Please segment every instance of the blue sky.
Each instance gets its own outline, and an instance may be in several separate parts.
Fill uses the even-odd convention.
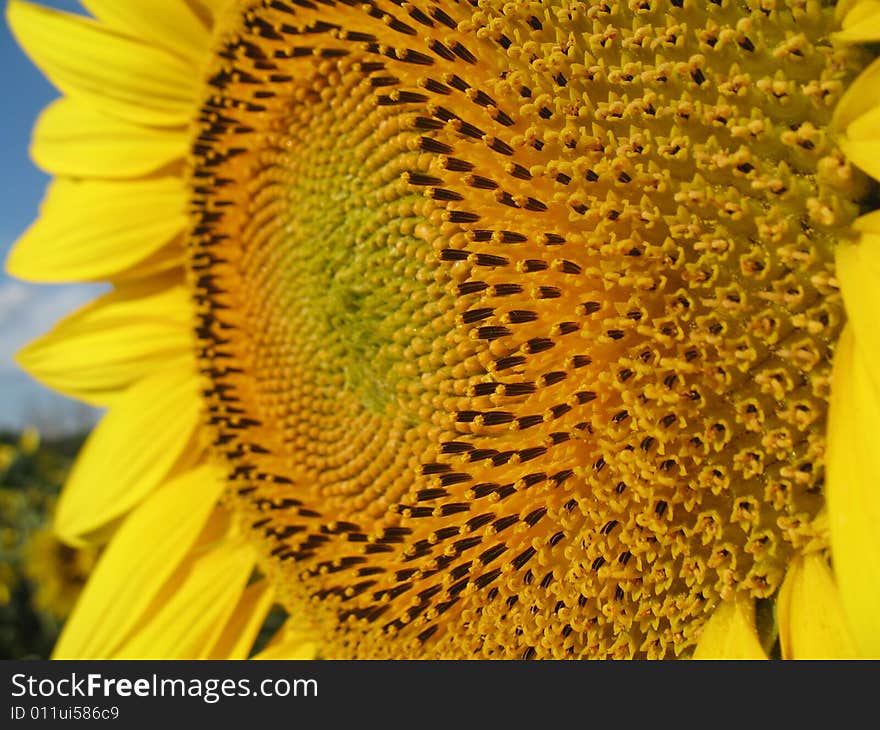
[[[13,353],[26,342],[49,329],[61,316],[93,298],[101,290],[95,286],[81,285],[36,286],[13,280],[3,272],[0,276],[0,428],[19,428],[33,421],[45,431],[67,432],[95,419],[94,411],[49,391],[21,372],[12,359]],[[4,18],[0,31],[0,86],[4,93],[4,108],[0,118],[0,146],[3,162],[0,202],[0,259],[4,260],[12,244],[36,216],[48,179],[29,159],[28,150],[31,129],[38,114],[58,94],[21,51],[11,35],[5,21],[5,0]],[[42,4],[70,11],[81,11],[79,4],[73,0],[42,0]]]

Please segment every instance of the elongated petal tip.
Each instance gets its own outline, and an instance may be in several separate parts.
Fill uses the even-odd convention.
[[[102,112],[87,103],[71,98],[61,98],[49,105],[41,114],[34,129],[31,147],[31,156],[38,166],[51,174],[83,179],[127,180],[152,173],[163,167],[183,161],[188,152],[189,138],[185,128],[155,128],[124,121]],[[116,194],[124,193],[125,188],[119,187]]]
[[[251,584],[247,587],[215,644],[210,650],[208,659],[231,659],[235,660],[248,658],[258,634],[261,629],[274,601],[275,591],[271,583],[264,578]]]
[[[53,330],[24,347],[15,357],[18,364],[43,384],[69,396],[100,406],[111,406],[134,383],[159,370],[174,366],[194,369],[189,302],[183,286],[157,286],[155,291],[148,293],[133,285],[106,295],[60,321]]]
[[[724,601],[717,607],[701,633],[694,655],[694,659],[705,660],[713,659],[720,660],[755,660],[768,659],[760,642],[755,625],[754,601],[747,597],[739,597],[733,600]]]
[[[198,426],[201,407],[196,374],[182,369],[159,372],[139,382],[126,393],[90,435],[79,455],[57,505],[54,524],[57,533],[68,541],[77,541],[123,515],[160,485],[172,472],[180,469],[181,458]]]
[[[154,179],[125,182],[58,180],[51,185],[41,207],[41,215],[16,242],[7,260],[7,271],[18,278],[38,282],[104,281],[140,269],[140,264],[164,248],[172,246],[186,228],[188,220],[185,213],[186,193],[182,182],[177,177],[163,177]]]
[[[796,558],[789,569],[778,596],[778,610],[782,656],[785,659],[846,659],[859,657],[857,650],[831,571],[821,554],[814,553]]]
[[[119,32],[94,20],[17,0],[13,0],[7,8],[7,20],[16,40],[55,86],[66,95],[87,101],[96,109],[137,124],[165,126],[186,126],[191,119],[198,89],[198,76],[192,64],[163,49]]]

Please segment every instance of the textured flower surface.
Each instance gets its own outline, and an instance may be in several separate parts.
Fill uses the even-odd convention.
[[[880,480],[877,288],[880,283],[880,228],[871,176],[880,177],[880,68],[869,49],[880,37],[878,2],[802,0],[389,1],[305,0],[82,0],[95,19],[69,16],[14,0],[8,19],[25,49],[65,95],[37,121],[33,158],[55,176],[38,220],[16,245],[7,267],[22,279],[111,281],[115,288],[21,352],[21,365],[53,388],[110,409],[79,457],[57,510],[56,531],[69,544],[108,543],[56,649],[58,657],[247,657],[273,604],[284,608],[288,620],[258,656],[354,658],[880,657]]]

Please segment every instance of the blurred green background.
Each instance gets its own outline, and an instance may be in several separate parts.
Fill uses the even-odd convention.
[[[0,659],[48,659],[61,627],[98,556],[95,548],[74,549],[60,543],[51,533],[51,518],[60,488],[86,435],[70,435],[43,439],[35,428],[26,428],[21,433],[0,432]]]

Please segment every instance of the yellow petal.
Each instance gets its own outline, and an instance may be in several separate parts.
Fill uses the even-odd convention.
[[[880,234],[880,210],[875,210],[858,217],[853,225],[855,229],[863,233],[873,233]]]
[[[272,606],[274,598],[274,589],[268,580],[260,580],[247,587],[222,632],[207,655],[208,659],[247,659],[255,640]]]
[[[781,651],[783,659],[836,659],[855,658],[857,653],[831,572],[822,556],[816,552],[806,556],[796,558],[790,566],[777,599]]]
[[[199,78],[194,67],[161,49],[120,34],[90,19],[57,11],[16,0],[12,0],[7,7],[8,22],[16,38],[28,54],[61,92],[91,103],[95,108],[131,122],[167,126],[186,125],[191,119],[197,95]]]
[[[110,279],[113,283],[124,286],[140,279],[161,276],[174,276],[183,271],[186,261],[186,235],[182,234],[166,245],[131,268],[114,274]]]
[[[854,6],[865,2],[867,0],[839,0],[836,4],[834,10],[834,18],[837,23],[842,26],[848,13],[852,10]]]
[[[861,654],[880,659],[880,554],[880,452],[877,441],[880,430],[880,393],[876,380],[876,369],[867,364],[877,362],[877,338],[861,337],[868,332],[869,316],[860,304],[854,304],[851,290],[847,286],[843,294],[853,323],[846,326],[837,346],[833,367],[826,460],[827,502],[834,573],[843,607]],[[877,290],[875,282],[872,289],[864,294],[868,304],[872,303],[870,293]]]
[[[114,658],[127,659],[206,659],[239,602],[255,563],[255,557],[250,545],[239,544],[235,545],[223,545],[207,553],[194,562],[185,580],[163,604],[149,622],[135,633],[128,642],[114,654]]]
[[[197,373],[180,368],[161,371],[132,386],[104,418],[89,437],[79,455],[58,502],[54,520],[54,531],[64,540],[72,544],[80,543],[83,537],[121,516],[137,504],[164,481],[175,467],[180,468],[184,451],[193,452],[191,440],[199,422],[201,406]]]
[[[129,35],[152,42],[184,57],[196,64],[200,64],[210,44],[210,34],[207,27],[202,23],[187,3],[179,0],[138,0],[134,2],[124,3],[119,0],[81,0],[83,5],[108,25]]]
[[[182,180],[176,176],[155,179],[120,182],[59,180],[52,184],[41,208],[40,216],[15,245],[7,261],[7,270],[13,275],[24,280],[44,282],[101,281],[130,269],[165,246],[186,229],[188,220],[185,211],[187,196]]]
[[[78,99],[62,98],[53,103],[43,111],[34,129],[30,155],[41,168],[52,174],[84,178],[127,178],[145,175],[187,156],[189,142],[186,128],[152,128],[130,123],[103,113]]]
[[[845,11],[842,19],[841,26],[844,30],[850,28],[854,25],[863,22],[867,18],[872,16],[880,11],[880,0],[846,0],[838,3]]]
[[[880,138],[880,107],[874,106],[863,113],[850,122],[847,128],[847,136],[853,139],[860,140],[875,140]]]
[[[311,634],[302,623],[291,617],[287,619],[282,627],[271,640],[264,650],[252,658],[259,660],[312,660],[318,657],[318,647]]]
[[[223,474],[214,467],[204,466],[179,476],[149,496],[123,523],[100,559],[62,633],[54,652],[54,658],[103,658],[111,656],[126,638],[165,583],[184,559],[208,520],[225,484]]]
[[[847,127],[845,136],[839,140],[840,148],[850,161],[874,178],[880,178],[880,166],[876,158],[880,145],[880,107],[874,107],[852,120]]]
[[[855,43],[870,42],[880,40],[880,3],[875,0],[863,0],[862,2],[856,3],[843,19],[841,31],[834,34],[833,38],[839,42]]]
[[[871,359],[880,358],[880,329],[876,324],[880,319],[880,299],[875,295],[880,284],[880,233],[866,233],[862,234],[857,243],[841,242],[835,249],[836,274],[839,281],[848,317],[854,329],[854,334],[859,347]],[[865,231],[880,223],[879,219],[873,213],[860,219],[857,225]]]
[[[154,291],[145,285],[127,287],[107,295],[62,320],[50,333],[31,343],[19,352],[16,359],[23,368],[49,387],[76,398],[98,405],[110,406],[133,383],[160,369],[179,366],[193,372],[192,307],[186,287],[178,285]]]
[[[700,634],[693,658],[700,660],[716,659],[739,660],[748,660],[767,659],[756,631],[754,601],[748,597],[737,597],[736,599],[722,602],[715,610]]]
[[[871,63],[847,88],[834,110],[832,118],[832,127],[840,131],[845,131],[851,122],[865,113],[878,106],[878,99],[875,91],[880,83],[880,57]]]

